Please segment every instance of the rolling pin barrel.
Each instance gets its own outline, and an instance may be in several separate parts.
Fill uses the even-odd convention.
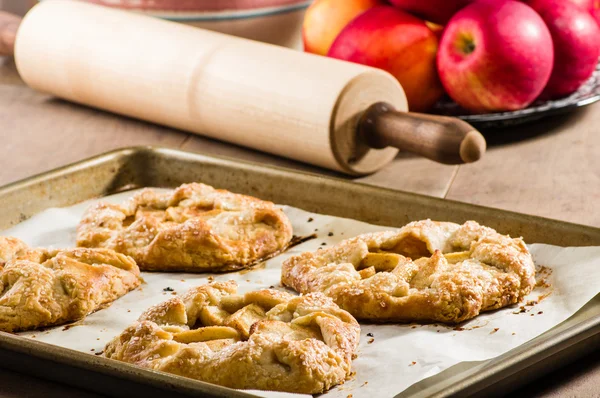
[[[350,174],[361,175],[375,172],[393,159],[399,150],[395,146],[447,163],[459,163],[476,160],[473,156],[464,159],[455,145],[472,130],[457,129],[451,140],[441,137],[447,134],[444,125],[426,115],[416,117],[408,112],[405,95],[399,83],[389,74],[380,70],[212,32],[114,9],[65,0],[54,0],[37,4],[26,16],[15,34],[18,21],[6,15],[0,15],[0,52],[10,53],[14,47],[15,63],[22,78],[31,87],[71,101],[245,146]],[[380,101],[388,105],[388,113],[371,113],[364,119],[365,111]],[[414,126],[420,126],[421,134],[414,135]],[[403,122],[389,122],[392,115]],[[371,123],[371,128],[362,128],[364,121]],[[453,142],[443,151],[437,147]],[[413,142],[415,138],[424,141],[420,145]]]

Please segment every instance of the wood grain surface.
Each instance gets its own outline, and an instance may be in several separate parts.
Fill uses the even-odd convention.
[[[1,369],[0,370],[0,397],[3,398],[63,398],[67,397],[88,398],[98,398],[102,396],[97,394],[76,389],[53,382],[43,380],[35,379],[29,376]]]
[[[600,197],[600,102],[567,115],[543,120],[535,124],[487,133],[489,149],[485,157],[476,164],[461,166],[446,197],[451,199],[595,226],[600,226],[600,215],[598,204]]]
[[[186,140],[187,134],[179,133],[173,130],[113,115],[52,98],[29,89],[20,83],[12,62],[5,60],[0,67],[0,136],[4,145],[0,170],[0,184],[4,184],[100,153],[124,146],[143,145],[159,145],[178,147]]]
[[[490,150],[483,160],[474,164],[459,166],[446,166],[402,153],[389,165],[378,173],[354,181],[538,215],[600,227],[600,215],[597,211],[600,191],[600,103],[566,116],[551,118],[533,125],[486,133]],[[3,146],[0,161],[0,185],[119,147],[135,145],[158,145],[293,168],[299,170],[343,177],[334,173],[288,160],[199,137],[67,103],[36,92],[24,86],[10,60],[0,58],[0,138]],[[539,397],[598,397],[600,379],[599,352],[591,352],[588,357],[527,386],[518,396]],[[0,370],[0,397],[94,397],[98,395]]]

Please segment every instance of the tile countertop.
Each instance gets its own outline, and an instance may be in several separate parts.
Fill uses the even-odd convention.
[[[600,212],[596,211],[600,193],[600,102],[565,116],[550,118],[536,124],[487,134],[489,149],[484,159],[474,165],[446,166],[402,153],[388,166],[376,174],[353,180],[365,183],[568,221],[600,227]],[[158,145],[305,170],[329,175],[333,173],[302,164],[196,136],[68,103],[36,92],[24,86],[16,71],[12,60],[0,58],[0,137],[3,147],[0,163],[0,185],[120,147],[136,145]],[[539,380],[519,391],[524,397],[597,397],[600,393],[600,352],[590,352],[589,356]],[[97,396],[79,390],[0,370],[0,397]]]

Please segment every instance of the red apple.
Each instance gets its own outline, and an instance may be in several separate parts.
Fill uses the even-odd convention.
[[[600,0],[564,0],[565,2],[569,2],[579,6],[589,11],[599,25],[600,25]]]
[[[393,5],[416,15],[434,23],[443,25],[447,23],[454,14],[473,0],[389,0]]]
[[[403,87],[407,97],[410,109],[414,111],[424,111],[430,108],[444,94],[437,74],[435,61],[438,44],[438,40],[434,32],[421,20],[399,9],[389,6],[378,6],[367,11],[356,18],[341,32],[329,51],[327,56],[378,68],[388,71],[397,78]]]
[[[599,26],[600,26],[600,0],[593,0],[592,5],[588,10],[594,18]]]
[[[543,20],[532,8],[521,2],[510,0],[503,1],[483,0],[472,3],[457,13],[449,22],[445,28],[438,53],[437,64],[441,80],[448,94],[461,106],[473,112],[492,112],[516,110],[526,107],[538,97],[548,82],[552,70],[553,60],[553,47],[551,35]]]
[[[335,39],[341,30],[351,21],[356,17],[368,9],[384,3],[384,0],[316,0],[308,9],[305,16],[302,33],[305,51],[321,55],[326,55]]]
[[[543,98],[559,98],[570,94],[578,89],[594,72],[600,55],[600,28],[588,11],[564,0],[532,0],[527,3],[542,17],[549,29],[553,39],[555,56],[553,70],[549,81],[542,95]]]

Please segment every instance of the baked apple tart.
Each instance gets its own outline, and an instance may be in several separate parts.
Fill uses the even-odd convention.
[[[164,271],[215,272],[230,271],[245,268],[278,253],[288,245],[292,237],[292,227],[286,215],[272,203],[248,196],[215,189],[207,185],[192,182],[166,192],[160,192],[150,189],[146,189],[136,194],[125,203],[120,205],[101,203],[94,205],[84,214],[77,231],[77,245],[83,247],[96,247],[109,248],[133,257],[142,270]]]
[[[24,245],[19,252],[6,262],[0,273],[0,330],[8,332],[16,332],[63,324],[81,319],[93,312],[110,305],[113,301],[139,286],[141,282],[139,269],[132,258],[108,249],[90,249],[82,248],[63,250],[28,249]],[[0,238],[0,245],[7,242],[7,238]]]
[[[149,309],[137,321],[109,343],[103,352],[106,357],[235,389],[255,389],[314,394],[323,392],[345,381],[351,373],[351,362],[358,346],[360,329],[356,320],[348,313],[337,306],[330,298],[318,293],[297,297],[285,292],[274,290],[253,291],[242,295],[237,294],[237,284],[231,281],[204,285],[190,290],[181,297],[177,297]]]
[[[301,293],[320,292],[332,298],[337,304],[360,320],[400,322],[432,322],[459,323],[474,317],[482,312],[501,308],[518,302],[531,292],[535,284],[535,268],[531,255],[522,239],[508,237],[471,220],[462,225],[424,220],[411,223],[398,230],[366,234],[343,241],[336,246],[292,257],[284,262],[282,269],[282,283]]]

